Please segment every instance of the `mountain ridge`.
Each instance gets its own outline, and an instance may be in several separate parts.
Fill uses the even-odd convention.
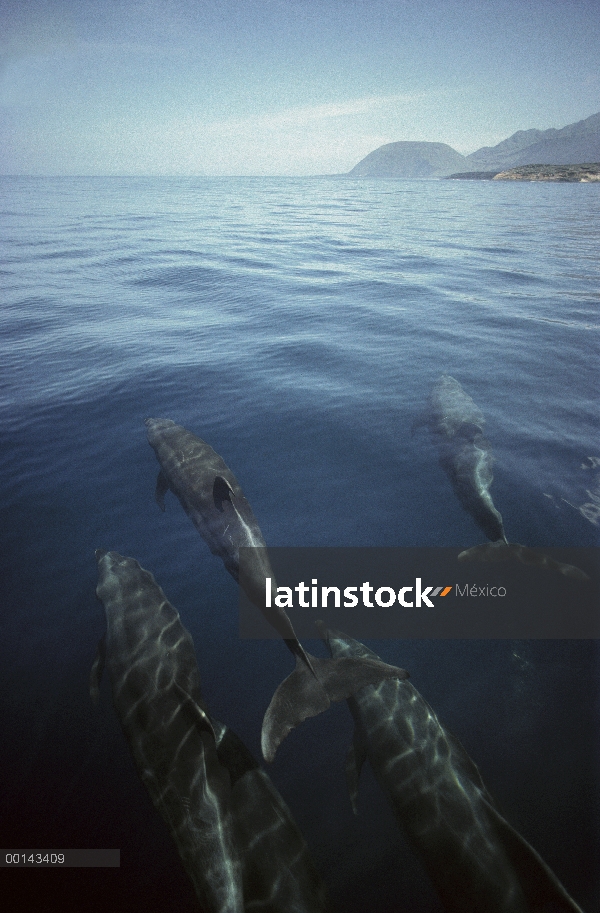
[[[558,128],[521,130],[492,147],[482,147],[465,157],[445,143],[402,141],[386,144],[374,150],[357,163],[345,176],[351,177],[404,178],[431,178],[444,177],[457,172],[501,171],[524,165],[537,164],[564,165],[600,161],[600,111],[580,121]]]

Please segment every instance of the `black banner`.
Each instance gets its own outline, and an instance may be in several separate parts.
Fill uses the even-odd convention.
[[[273,638],[279,635],[244,591],[264,594],[266,612],[286,612],[299,639],[316,637],[315,619],[359,639],[370,638],[515,638],[600,638],[600,549],[532,549],[517,545],[487,544],[465,551],[455,548],[271,548],[267,550],[274,576],[264,580],[264,590],[256,585],[257,554],[255,549],[240,548],[240,636],[244,638]]]

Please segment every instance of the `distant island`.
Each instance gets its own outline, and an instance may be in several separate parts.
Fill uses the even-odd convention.
[[[457,171],[464,163],[464,157],[447,144],[424,142],[397,142],[384,145],[373,151],[363,159],[348,173],[349,177],[419,178],[430,178],[448,174],[453,171]]]
[[[600,112],[578,122],[558,129],[520,131],[493,147],[484,147],[465,157],[445,143],[400,141],[383,145],[370,153],[342,177],[363,178],[415,178],[466,177],[471,175],[473,179],[518,180],[594,181],[597,165],[580,164],[600,162]],[[546,165],[590,169],[591,177],[519,176],[511,172],[524,166],[533,166],[536,170]]]
[[[495,180],[537,181],[556,182],[595,182],[600,181],[600,163],[585,163],[581,164],[557,165],[538,164],[526,165],[500,172],[464,172],[449,175],[444,179]]]

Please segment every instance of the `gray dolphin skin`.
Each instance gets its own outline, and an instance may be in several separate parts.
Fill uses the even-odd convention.
[[[223,724],[209,717],[202,699],[199,673],[191,637],[152,575],[131,558],[99,550],[96,554],[99,578],[97,593],[106,610],[107,632],[90,674],[91,698],[97,702],[102,669],[106,661],[111,681],[113,702],[140,777],[169,830],[205,913],[325,913],[329,908],[326,890],[287,806],[267,776],[237,736]]]
[[[324,913],[331,910],[327,891],[289,809],[266,773],[257,763],[238,736],[229,728],[213,719],[219,759],[230,773],[232,784],[231,804],[236,842],[242,857],[245,909],[258,913]]]
[[[531,566],[557,571],[563,575],[581,581],[589,579],[587,574],[573,565],[557,561],[544,553],[516,543],[509,543],[506,538],[502,518],[492,500],[489,489],[493,480],[491,447],[483,435],[485,420],[480,410],[455,379],[448,375],[442,375],[431,394],[431,414],[428,423],[438,438],[441,463],[461,504],[471,515],[490,542],[462,551],[457,558],[462,561],[481,561],[486,562],[512,560]]]
[[[525,565],[542,569],[556,571],[572,579],[582,581],[589,580],[589,576],[581,569],[568,563],[560,562],[538,549],[534,549],[515,543],[507,543],[500,541],[474,546],[459,553],[458,561],[503,562],[509,560],[515,560]]]
[[[90,695],[96,700],[104,661],[110,675],[113,703],[140,778],[169,830],[201,904],[210,913],[238,913],[244,909],[240,858],[236,848],[229,799],[231,791],[230,776],[218,761],[214,731],[202,702],[199,676],[192,640],[152,575],[131,558],[100,550],[96,552],[99,578],[96,592],[105,609],[107,627],[105,647],[101,646],[90,676]]]
[[[366,757],[413,849],[424,864],[448,913],[582,913],[541,857],[501,816],[485,786],[478,770],[458,740],[443,728],[432,710],[410,682],[389,680],[363,689],[347,700],[355,723],[355,737],[347,759],[347,775],[353,808],[356,814],[359,774]],[[378,658],[372,651],[350,637],[318,623],[319,630],[333,656],[359,656]]]
[[[265,714],[261,735],[261,746],[265,760],[272,762],[278,747],[289,732],[302,721],[326,710],[332,702],[343,700],[363,685],[375,683],[385,678],[407,678],[407,671],[370,659],[319,659],[308,654],[299,643],[288,615],[282,607],[266,608],[265,580],[270,577],[274,589],[274,575],[268,559],[265,543],[255,517],[234,475],[222,459],[207,443],[171,420],[149,418],[145,421],[149,443],[154,450],[160,465],[155,498],[164,511],[164,495],[171,489],[214,555],[219,556],[234,579],[239,582],[239,547],[253,547],[254,563],[242,581],[246,594],[280,635],[296,660],[295,670],[278,687]]]
[[[485,421],[484,416],[471,398],[465,392],[458,381],[448,375],[443,374],[431,392],[431,418],[429,423],[438,438],[441,465],[446,473],[460,502],[489,540],[506,542],[502,519],[492,500],[489,489],[493,480],[491,448],[483,435]]]

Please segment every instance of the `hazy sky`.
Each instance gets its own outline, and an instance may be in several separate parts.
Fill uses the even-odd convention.
[[[379,145],[399,140],[442,141],[465,153],[498,142],[519,129],[561,127],[600,111],[600,0],[176,0],[0,0],[0,174],[314,174],[346,171]]]

